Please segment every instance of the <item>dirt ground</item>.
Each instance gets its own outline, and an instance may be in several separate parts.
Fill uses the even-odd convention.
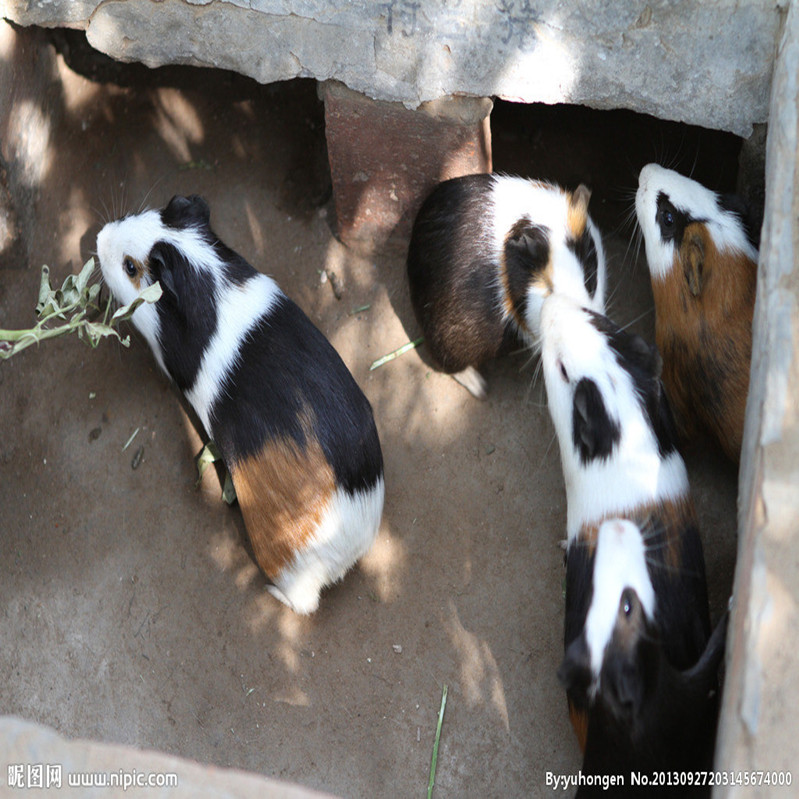
[[[0,364],[0,639],[1,711],[50,725],[63,734],[162,750],[211,764],[246,769],[348,797],[413,797],[425,794],[442,686],[450,688],[438,759],[436,796],[549,796],[545,773],[576,773],[581,762],[556,674],[562,653],[564,494],[558,451],[535,358],[523,351],[488,366],[489,399],[482,404],[430,366],[423,347],[371,372],[370,363],[419,335],[406,291],[402,238],[368,258],[346,250],[331,233],[333,213],[325,169],[323,115],[312,81],[265,87],[221,73],[179,71],[164,79],[120,69],[114,80],[131,85],[101,84],[74,74],[61,62],[60,84],[48,99],[61,122],[51,136],[53,156],[35,206],[36,220],[25,263],[4,263],[0,273],[0,318],[5,328],[32,325],[41,264],[48,263],[58,284],[87,259],[102,222],[123,211],[163,206],[174,193],[202,193],[210,202],[213,226],[223,240],[280,283],[336,346],[374,407],[385,459],[386,508],[378,540],[358,568],[325,594],[317,615],[300,619],[270,597],[247,549],[240,512],[222,502],[218,478],[209,470],[198,490],[193,459],[202,442],[142,340],[134,337],[129,350],[109,340],[93,352],[75,339],[52,340]],[[735,144],[703,132],[619,112],[499,106],[493,116],[495,169],[593,185],[592,212],[606,235],[611,271],[611,315],[651,338],[653,319],[646,266],[624,225],[640,165],[665,156],[706,167],[710,185],[735,184]],[[714,620],[730,592],[736,547],[736,473],[706,446],[688,454],[705,545]],[[320,274],[333,270],[344,285],[340,300]]]

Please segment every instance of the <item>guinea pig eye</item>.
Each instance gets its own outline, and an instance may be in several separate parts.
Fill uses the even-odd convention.
[[[673,214],[669,211],[665,210],[662,215],[662,223],[665,228],[670,229],[674,227],[675,222]]]
[[[137,273],[137,269],[135,264],[130,257],[125,257],[123,261],[123,267],[127,275],[131,278],[135,277]]]
[[[628,618],[631,616],[633,608],[633,602],[630,590],[629,589],[625,589],[622,594],[620,604],[621,609],[625,617]]]
[[[562,377],[565,382],[569,380],[567,371],[562,361],[558,361],[558,366]]]

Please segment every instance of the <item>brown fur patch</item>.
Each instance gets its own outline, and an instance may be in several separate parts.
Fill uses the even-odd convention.
[[[696,525],[696,512],[692,499],[687,495],[679,499],[663,501],[656,504],[647,504],[634,509],[623,509],[608,514],[603,518],[589,524],[585,524],[580,528],[576,543],[588,546],[590,554],[594,554],[597,544],[599,528],[604,521],[614,518],[628,519],[638,526],[645,538],[660,529],[664,530],[666,539],[665,543],[666,549],[664,560],[669,567],[676,569],[680,567],[681,532],[691,525]]]
[[[143,287],[142,284],[144,277],[149,275],[149,270],[145,264],[130,256],[125,255],[122,261],[128,260],[132,262],[136,269],[136,274],[132,277],[128,276],[126,271],[126,276],[138,291],[141,291]]]
[[[231,473],[238,500],[257,562],[268,577],[275,579],[297,551],[301,551],[314,535],[336,489],[334,473],[317,440],[307,436],[304,452],[292,439],[279,439],[268,442],[258,455],[231,465]]]
[[[704,223],[692,223],[685,228],[681,249],[676,255],[672,270],[665,278],[652,280],[656,312],[656,344],[664,360],[663,379],[681,434],[686,438],[692,437],[701,425],[713,434],[729,457],[735,461],[739,459],[748,391],[752,341],[752,322],[756,290],[757,265],[741,252],[719,252]]]
[[[589,719],[589,715],[587,711],[578,709],[569,700],[569,716],[577,738],[581,753],[585,753]]]

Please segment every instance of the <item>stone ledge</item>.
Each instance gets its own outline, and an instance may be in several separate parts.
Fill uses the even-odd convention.
[[[462,0],[456,5],[432,0],[336,1],[322,0],[106,0],[6,0],[0,4],[0,14],[24,25],[84,27],[91,45],[115,58],[155,65],[181,63],[231,69],[265,83],[297,77],[337,80],[374,99],[400,102],[411,108],[447,95],[464,94],[529,102],[584,104],[598,109],[625,108],[749,137],[753,125],[766,121],[773,60],[785,3],[756,0],[653,4],[640,0],[623,4],[606,4],[585,0],[578,3]]]
[[[794,784],[799,781],[793,737],[798,699],[796,642],[799,637],[799,560],[797,556],[797,486],[799,482],[799,422],[796,411],[796,397],[799,392],[799,187],[796,182],[799,166],[799,3],[790,6],[776,65],[767,148],[766,207],[760,254],[757,302],[755,311],[752,369],[739,488],[739,544],[734,591],[734,605],[727,650],[727,670],[715,768],[737,775],[753,771],[791,772]],[[754,786],[730,785],[715,789],[714,798],[763,797],[796,790],[765,785]]]

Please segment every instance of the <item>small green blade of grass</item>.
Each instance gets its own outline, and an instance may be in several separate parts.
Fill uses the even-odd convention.
[[[447,700],[448,686],[444,683],[436,731],[431,762],[427,795],[428,799],[431,799],[435,778],[440,738],[446,704]]]
[[[374,370],[388,362],[389,362],[411,350],[421,345],[424,341],[424,337],[420,337],[412,341],[411,341],[394,351],[383,356],[372,363],[370,367],[370,371]]]

